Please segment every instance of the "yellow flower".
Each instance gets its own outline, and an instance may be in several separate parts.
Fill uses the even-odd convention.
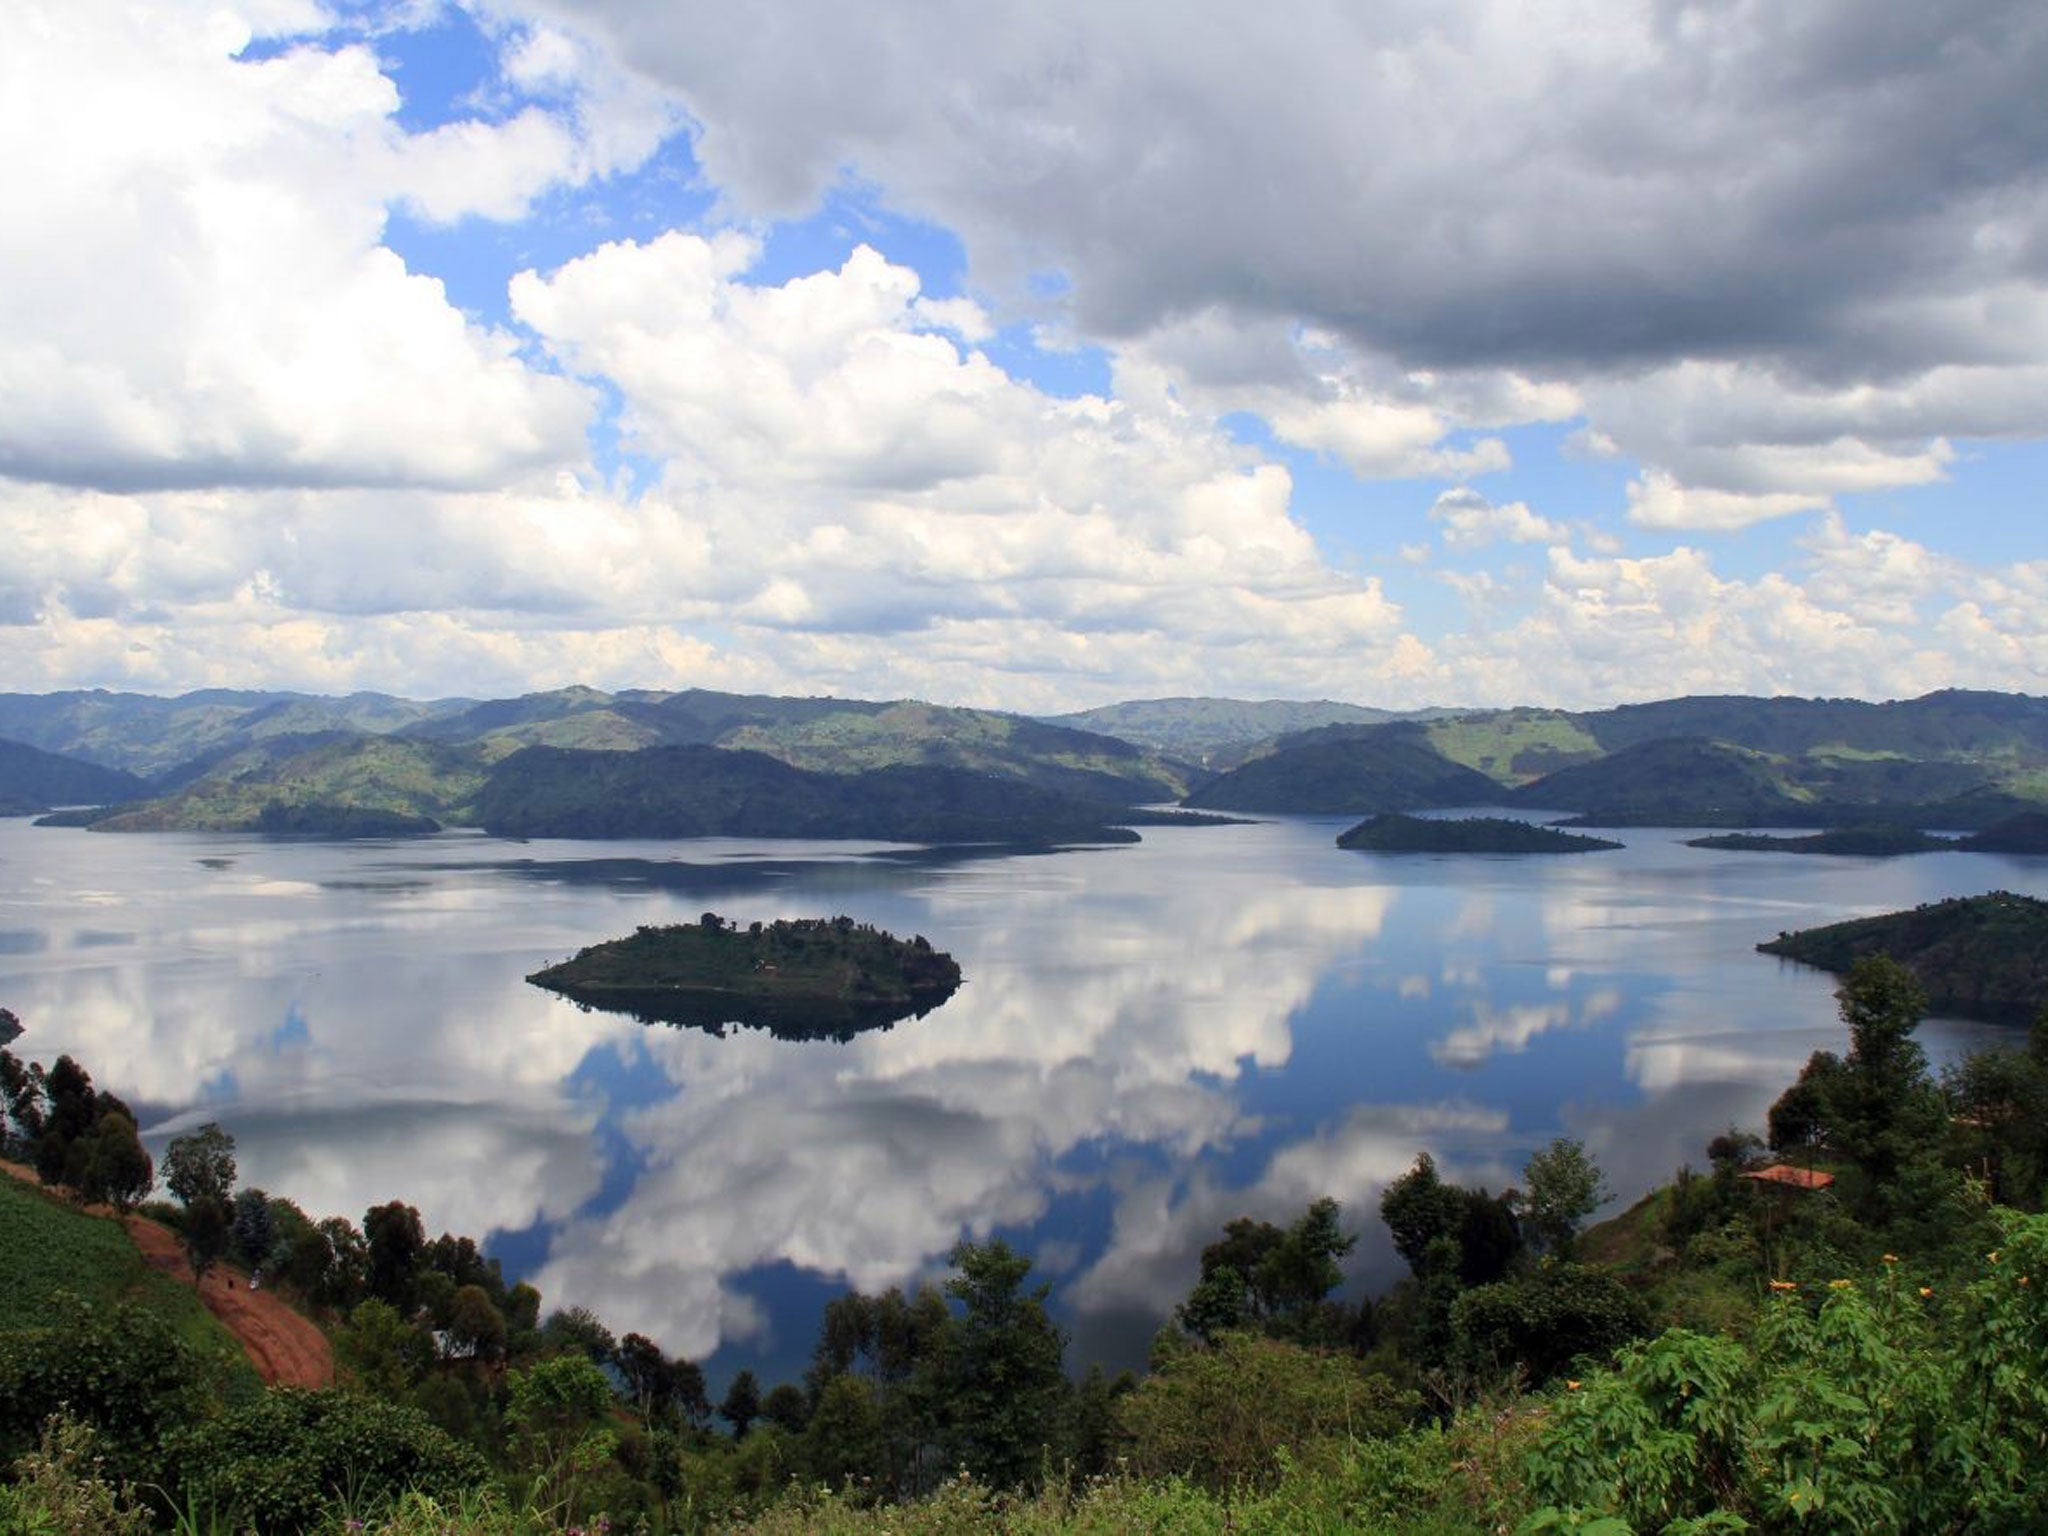
[[[1886,1253],[1882,1255],[1882,1262],[1888,1265],[1892,1264],[1896,1264],[1898,1260],[1896,1255],[1891,1253]]]
[[[1987,1256],[1989,1262],[1994,1264],[1999,1263],[2001,1250],[1992,1250]]]
[[[1582,1384],[1580,1380],[1570,1380],[1568,1379],[1565,1384],[1568,1391],[1576,1391],[1580,1389]]]
[[[1845,1278],[1840,1278],[1829,1282],[1830,1289],[1837,1290],[1843,1290],[1853,1288],[1853,1281]]]
[[[1933,1289],[1929,1286],[1924,1285],[1919,1288],[1919,1295],[1923,1298],[1930,1298],[1933,1294]]]

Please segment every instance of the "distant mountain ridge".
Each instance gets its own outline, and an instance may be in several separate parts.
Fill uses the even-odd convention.
[[[1886,821],[1925,827],[1975,828],[2048,803],[2048,698],[1948,690],[1892,703],[1711,696],[1580,713],[1526,708],[1471,712],[1398,725],[1333,724],[1279,739],[1269,752],[1230,771],[1202,790],[1199,803],[1270,812],[1370,811],[1487,803],[1576,812],[1586,825],[1840,825]],[[1486,777],[1487,793],[1404,803],[1418,768],[1388,780],[1371,767],[1386,731],[1418,732],[1430,753]]]
[[[2048,807],[2048,699],[1953,689],[1902,702],[1705,696],[1579,712],[1535,708],[1421,712],[1415,719],[1330,701],[1155,699],[1047,720],[924,702],[570,687],[505,699],[412,701],[369,692],[336,699],[286,692],[212,690],[171,699],[101,692],[0,696],[0,738],[152,776],[153,800],[128,807],[109,825],[222,828],[412,825],[472,821],[475,797],[501,764],[534,747],[625,756],[686,746],[757,753],[806,772],[848,776],[915,768],[982,777],[1096,808],[1170,801],[1233,811],[1351,814],[1498,804],[1572,812],[1582,824],[1837,827],[1878,822],[1963,831]],[[1226,749],[1243,760],[1216,775],[1148,744],[1062,722],[1087,720],[1197,748],[1215,762]],[[1302,725],[1246,744],[1247,732]],[[132,784],[105,794],[132,799]]]
[[[1292,734],[1328,725],[1370,725],[1447,713],[1439,710],[1393,711],[1328,700],[1247,700],[1213,697],[1169,697],[1122,702],[1073,713],[1038,717],[1048,723],[1105,734],[1208,767],[1228,768],[1259,747]]]

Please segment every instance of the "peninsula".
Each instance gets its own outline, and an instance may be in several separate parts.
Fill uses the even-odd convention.
[[[587,947],[569,960],[528,975],[527,981],[589,1007],[628,1014],[644,1022],[689,1025],[722,1035],[728,1023],[763,1028],[783,1038],[841,1038],[924,1014],[948,999],[961,983],[960,968],[950,955],[936,951],[921,935],[905,941],[845,916],[749,923],[744,929],[708,911],[694,924],[639,928],[630,936]]]
[[[1840,974],[1865,955],[1885,953],[1909,968],[1919,980],[1934,1012],[2008,1023],[2028,1023],[2048,1004],[2048,902],[2003,891],[1941,901],[1908,910],[1786,933],[1757,949]]]

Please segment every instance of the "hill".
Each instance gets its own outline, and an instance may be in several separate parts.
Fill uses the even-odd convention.
[[[1935,1012],[2020,1024],[2032,1020],[2048,1002],[2048,902],[2002,891],[1949,900],[1904,911],[1788,933],[1756,946],[1761,950],[1835,973],[1845,973],[1858,958],[1885,952],[1911,969],[1919,979]]]
[[[1609,825],[1695,825],[1772,823],[1803,812],[1811,817],[1811,800],[1790,783],[1780,763],[1761,752],[1703,739],[1649,740],[1591,762],[1558,770],[1511,793],[1508,802],[1517,806],[1578,812],[1584,822]]]
[[[1370,813],[1496,802],[1501,798],[1499,786],[1479,772],[1443,757],[1429,742],[1425,727],[1414,723],[1356,728],[1247,762],[1189,795],[1184,804],[1201,809],[1290,813]]]
[[[741,725],[719,735],[720,746],[763,752],[799,768],[836,773],[856,773],[897,766],[951,767],[1013,779],[1043,789],[1124,804],[1179,799],[1191,787],[1188,770],[1116,737],[1005,714],[904,701],[875,708],[830,711],[801,718]]]
[[[1620,843],[1505,818],[1431,819],[1390,813],[1369,819],[1339,835],[1338,847],[1377,853],[1477,853],[1510,854],[1579,853],[1620,848]]]
[[[1111,736],[1174,757],[1221,770],[1235,765],[1255,748],[1289,734],[1333,724],[1368,725],[1409,717],[1404,714],[1334,701],[1248,700],[1199,697],[1173,697],[1122,702],[1067,714],[1042,717],[1047,723]]]
[[[100,805],[137,798],[146,791],[143,782],[134,775],[15,741],[0,739],[0,814],[19,815],[45,811],[53,805]]]
[[[1967,851],[2030,855],[2048,854],[2048,813],[2024,812],[1989,825],[1980,832],[1959,841],[1956,846]]]
[[[895,767],[857,774],[830,774],[796,768],[764,753],[683,745],[622,754],[530,747],[496,764],[475,800],[475,819],[492,833],[509,836],[590,838],[735,836],[868,839],[911,842],[1032,844],[1133,841],[1112,806],[957,768]]]
[[[205,690],[174,697],[92,690],[37,695],[0,694],[0,736],[149,778],[207,754],[231,753],[274,737],[334,731],[352,734],[385,734],[462,706],[468,701],[417,702],[369,692],[336,698],[285,692]]]
[[[435,831],[444,820],[465,820],[468,804],[484,781],[486,770],[477,752],[391,736],[344,736],[316,738],[313,745],[296,736],[250,747],[212,766],[206,774],[170,795],[124,807],[87,820],[98,831],[248,831],[336,836],[382,836]]]
[[[251,1376],[239,1345],[208,1312],[191,1289],[147,1263],[118,1217],[84,1211],[34,1183],[32,1174],[13,1165],[0,1165],[0,1294],[8,1298],[0,1333],[61,1325],[71,1314],[72,1298],[100,1307],[127,1302],[159,1319],[229,1378],[247,1381]]]

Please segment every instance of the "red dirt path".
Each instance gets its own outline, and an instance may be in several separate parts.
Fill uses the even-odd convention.
[[[246,1276],[216,1264],[197,1290],[202,1303],[240,1342],[265,1383],[310,1388],[333,1385],[334,1369],[329,1342],[316,1326],[271,1292],[249,1290]],[[156,1222],[137,1216],[125,1217],[126,1227],[146,1263],[192,1285],[192,1272],[176,1234]]]

